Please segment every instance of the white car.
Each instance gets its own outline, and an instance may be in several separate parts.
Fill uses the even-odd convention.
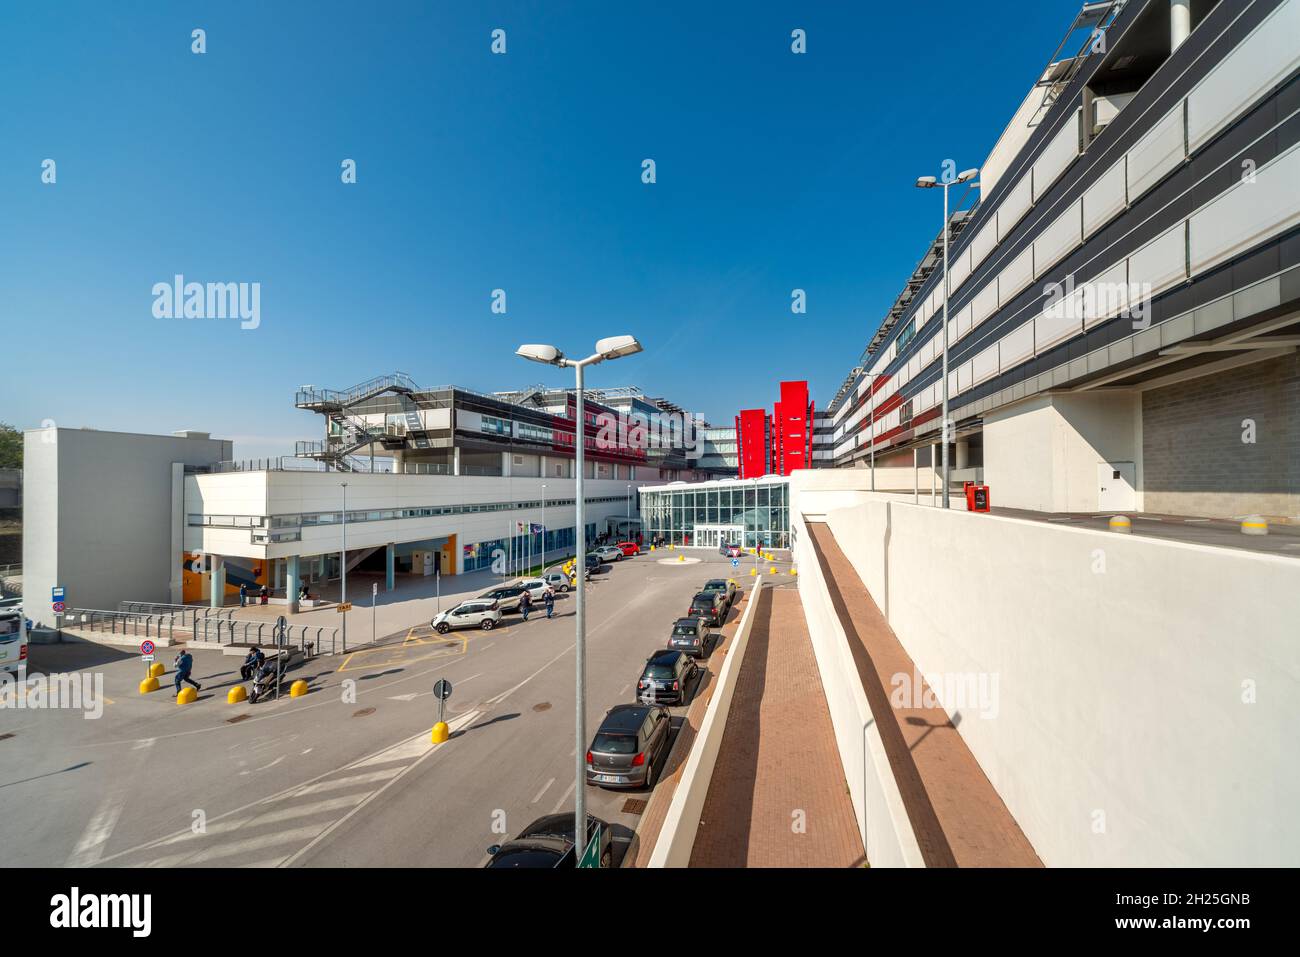
[[[28,648],[28,638],[21,607],[0,608],[0,672],[9,673],[18,678],[21,669],[26,667]]]
[[[561,572],[549,572],[544,577],[545,582],[550,585],[555,592],[569,592],[571,587],[569,578]]]
[[[622,550],[614,546],[600,546],[592,550],[602,561],[609,562],[615,562],[620,561],[624,558],[624,554]]]
[[[445,634],[452,629],[471,627],[478,627],[486,631],[493,629],[501,620],[502,616],[497,601],[476,599],[463,602],[453,608],[438,615],[431,622],[433,629],[440,634]]]
[[[534,600],[541,600],[543,597],[550,583],[544,578],[525,578],[516,583],[521,587],[527,588]]]

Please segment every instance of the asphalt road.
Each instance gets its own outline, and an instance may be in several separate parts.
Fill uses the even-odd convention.
[[[0,840],[5,865],[18,866],[479,866],[487,860],[486,847],[509,838],[539,815],[572,809],[575,783],[573,598],[565,595],[556,603],[556,618],[508,616],[503,628],[433,635],[422,620],[384,646],[342,657],[314,659],[290,674],[310,681],[311,694],[256,704],[226,704],[225,691],[238,680],[239,658],[199,650],[194,675],[204,686],[196,704],[176,706],[169,673],[160,692],[141,696],[135,688],[144,667],[136,655],[96,645],[32,646],[29,676],[53,671],[102,676],[105,703],[98,719],[87,719],[81,711],[16,709],[0,708]],[[701,550],[679,564],[676,552],[656,552],[618,563],[590,580],[588,596],[588,739],[610,706],[634,701],[634,685],[646,657],[665,644],[672,623],[706,579],[731,573],[730,561]],[[650,794],[587,789],[589,810],[614,826],[616,862],[626,848],[641,809],[627,803]],[[443,676],[456,688],[446,714],[454,736],[442,746],[429,743],[437,706],[431,688]],[[737,578],[747,588],[748,569],[743,563]]]

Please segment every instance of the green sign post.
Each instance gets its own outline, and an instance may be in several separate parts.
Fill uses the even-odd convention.
[[[592,838],[583,853],[577,864],[577,868],[598,868],[600,864],[601,829],[598,824]]]

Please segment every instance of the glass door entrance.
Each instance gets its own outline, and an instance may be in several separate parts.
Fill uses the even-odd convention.
[[[691,540],[692,545],[705,548],[718,549],[724,542],[740,544],[743,540],[744,532],[744,527],[739,525],[695,525]]]

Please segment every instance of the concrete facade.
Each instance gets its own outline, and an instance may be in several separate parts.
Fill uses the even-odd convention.
[[[25,487],[23,561],[27,613],[36,623],[54,624],[49,597],[53,586],[64,586],[69,607],[114,609],[122,599],[171,602],[180,576],[179,562],[170,561],[183,522],[175,477],[187,468],[205,468],[231,456],[232,443],[195,433],[187,437],[48,428],[26,431],[24,446]]]
[[[1133,503],[1114,506],[1132,511],[1142,508],[1142,432],[1141,407],[1136,392],[1041,395],[992,412],[985,418],[983,435],[984,477],[995,505],[1052,512],[1097,511],[1107,507],[1099,497],[1098,468],[1107,464],[1132,463],[1135,474]]]
[[[1275,521],[1300,522],[1300,354],[1293,354],[1142,392],[1143,452],[1145,467],[1145,506],[1148,511],[1211,517],[1239,517],[1249,514],[1262,514]]]

